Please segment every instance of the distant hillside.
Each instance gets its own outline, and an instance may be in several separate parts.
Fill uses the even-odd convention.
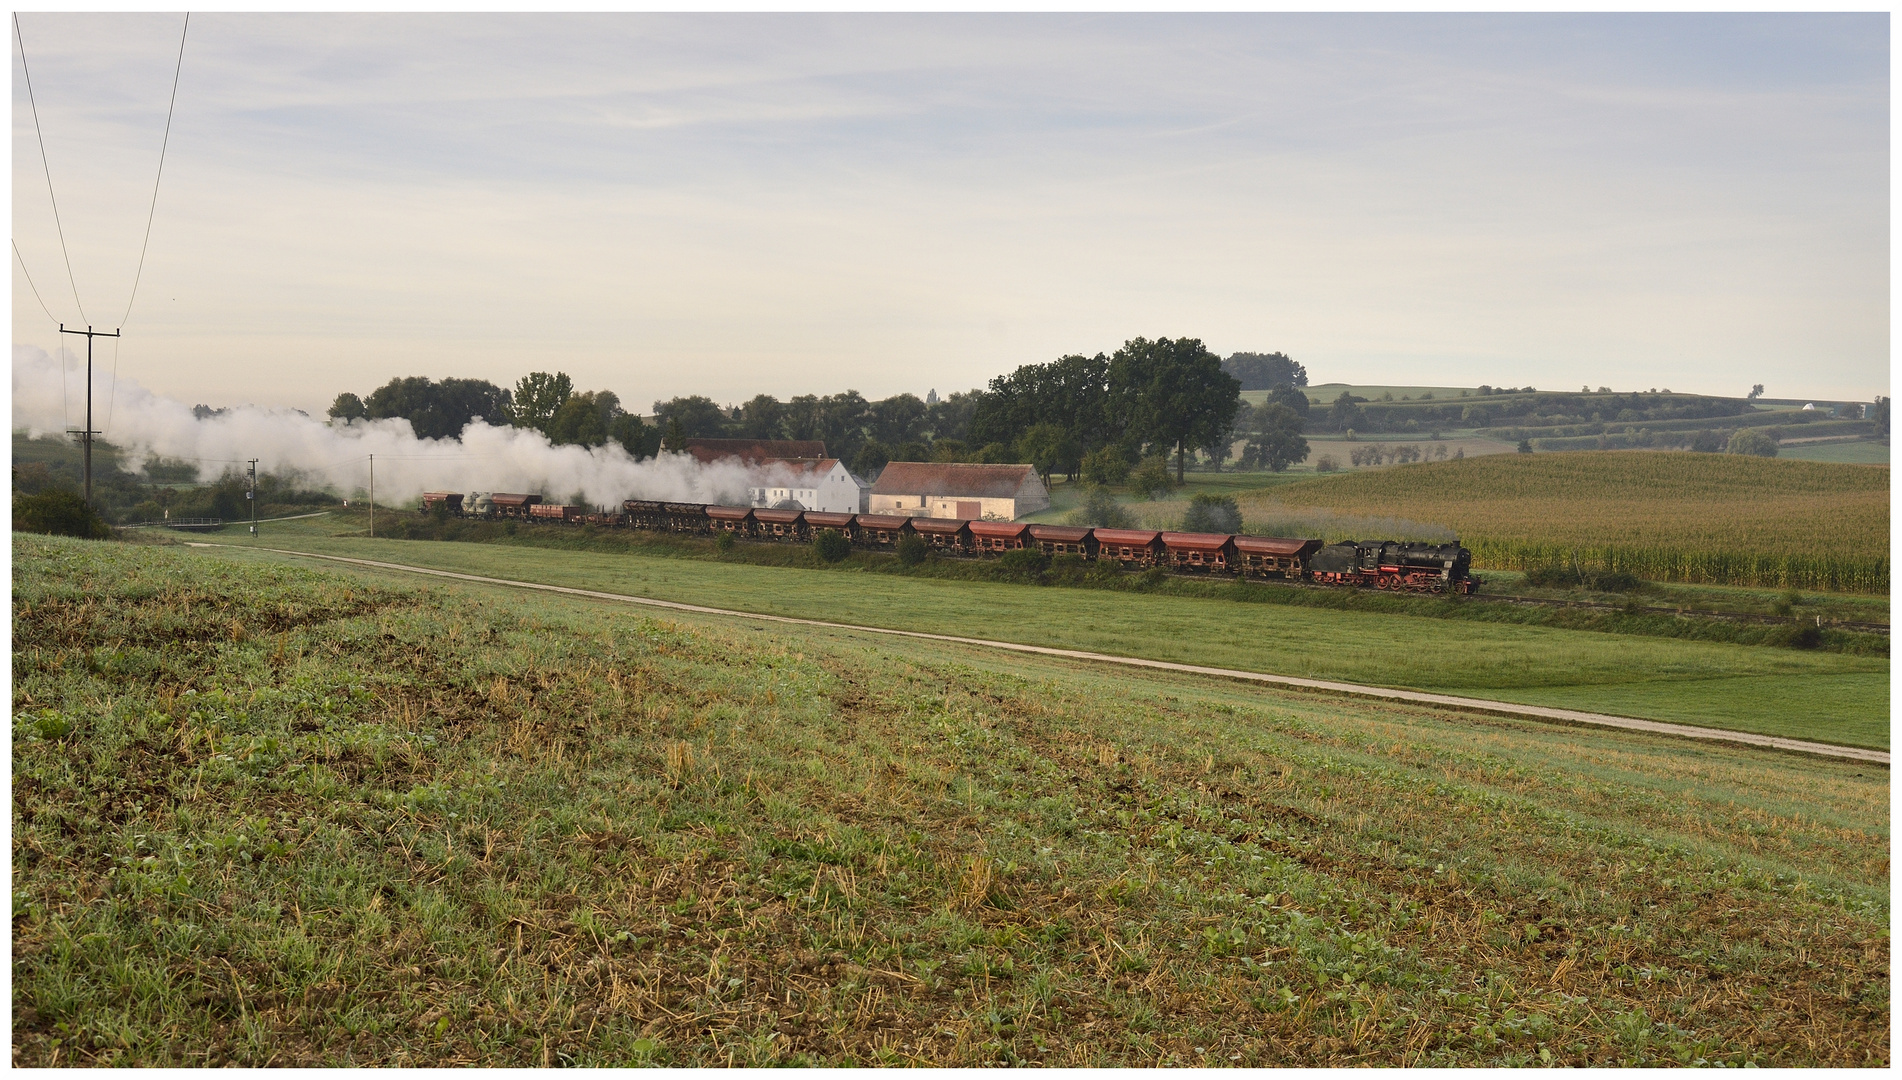
[[[1246,520],[1284,520],[1301,507],[1437,523],[1455,529],[1483,566],[1505,568],[1569,560],[1572,552],[1660,580],[1713,581],[1885,592],[1888,586],[1889,468],[1718,454],[1583,451],[1569,454],[1505,455],[1402,466],[1302,480],[1241,501]]]

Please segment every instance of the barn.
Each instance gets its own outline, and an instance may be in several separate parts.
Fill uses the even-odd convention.
[[[870,512],[881,514],[968,520],[1009,521],[1050,507],[1050,497],[1041,475],[1029,464],[991,464],[892,462],[887,464],[870,491]]]

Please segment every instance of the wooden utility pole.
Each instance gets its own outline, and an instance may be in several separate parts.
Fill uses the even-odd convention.
[[[254,538],[257,534],[257,491],[256,468],[259,459],[249,459],[249,479],[247,491],[247,499],[250,504],[250,515],[251,519],[250,532]]]
[[[88,342],[86,392],[86,417],[84,429],[78,432],[82,446],[84,475],[84,496],[87,506],[91,505],[92,488],[91,447],[93,436],[99,433],[93,430],[92,407],[92,385],[93,339],[97,337],[110,337],[117,338],[121,336],[118,330],[110,333],[95,331],[89,326],[83,331],[66,329],[62,323],[60,327],[60,333],[86,336]],[[69,434],[76,433],[68,429]]]

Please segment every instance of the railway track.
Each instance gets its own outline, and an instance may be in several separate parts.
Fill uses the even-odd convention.
[[[1787,625],[1804,621],[1801,617],[1788,617],[1775,615],[1647,605],[1631,613],[1638,614],[1706,618],[1766,625]],[[1615,612],[1628,611],[1628,606],[1609,602],[1521,596],[1510,594],[1488,594],[1481,592],[1470,598],[1495,603],[1510,603],[1525,606],[1564,607]],[[1851,630],[1888,636],[1891,625],[1883,623],[1828,619],[1821,619],[1816,623],[1821,628]]]

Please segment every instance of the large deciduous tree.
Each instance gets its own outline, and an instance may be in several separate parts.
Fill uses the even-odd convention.
[[[677,420],[682,438],[719,438],[728,434],[729,416],[719,405],[707,397],[696,395],[677,397],[665,402],[654,402],[657,423],[670,431]]]
[[[1222,371],[1220,360],[1198,339],[1131,339],[1109,360],[1109,397],[1112,415],[1125,418],[1128,430],[1156,449],[1173,449],[1177,459],[1177,484],[1182,483],[1187,449],[1208,445],[1231,427],[1241,403],[1239,381]]]
[[[1239,379],[1243,390],[1264,390],[1282,386],[1304,387],[1309,384],[1305,367],[1279,352],[1264,354],[1238,351],[1222,362],[1223,371]]]
[[[564,373],[533,372],[518,379],[511,408],[511,418],[514,426],[536,429],[547,435],[554,417],[573,392],[572,380]]]
[[[509,391],[484,380],[449,378],[436,383],[426,377],[417,376],[393,379],[372,393],[363,403],[365,416],[372,419],[400,418],[408,420],[418,438],[458,438],[472,418],[496,425],[506,424],[511,403]],[[338,405],[348,405],[339,399]]]

